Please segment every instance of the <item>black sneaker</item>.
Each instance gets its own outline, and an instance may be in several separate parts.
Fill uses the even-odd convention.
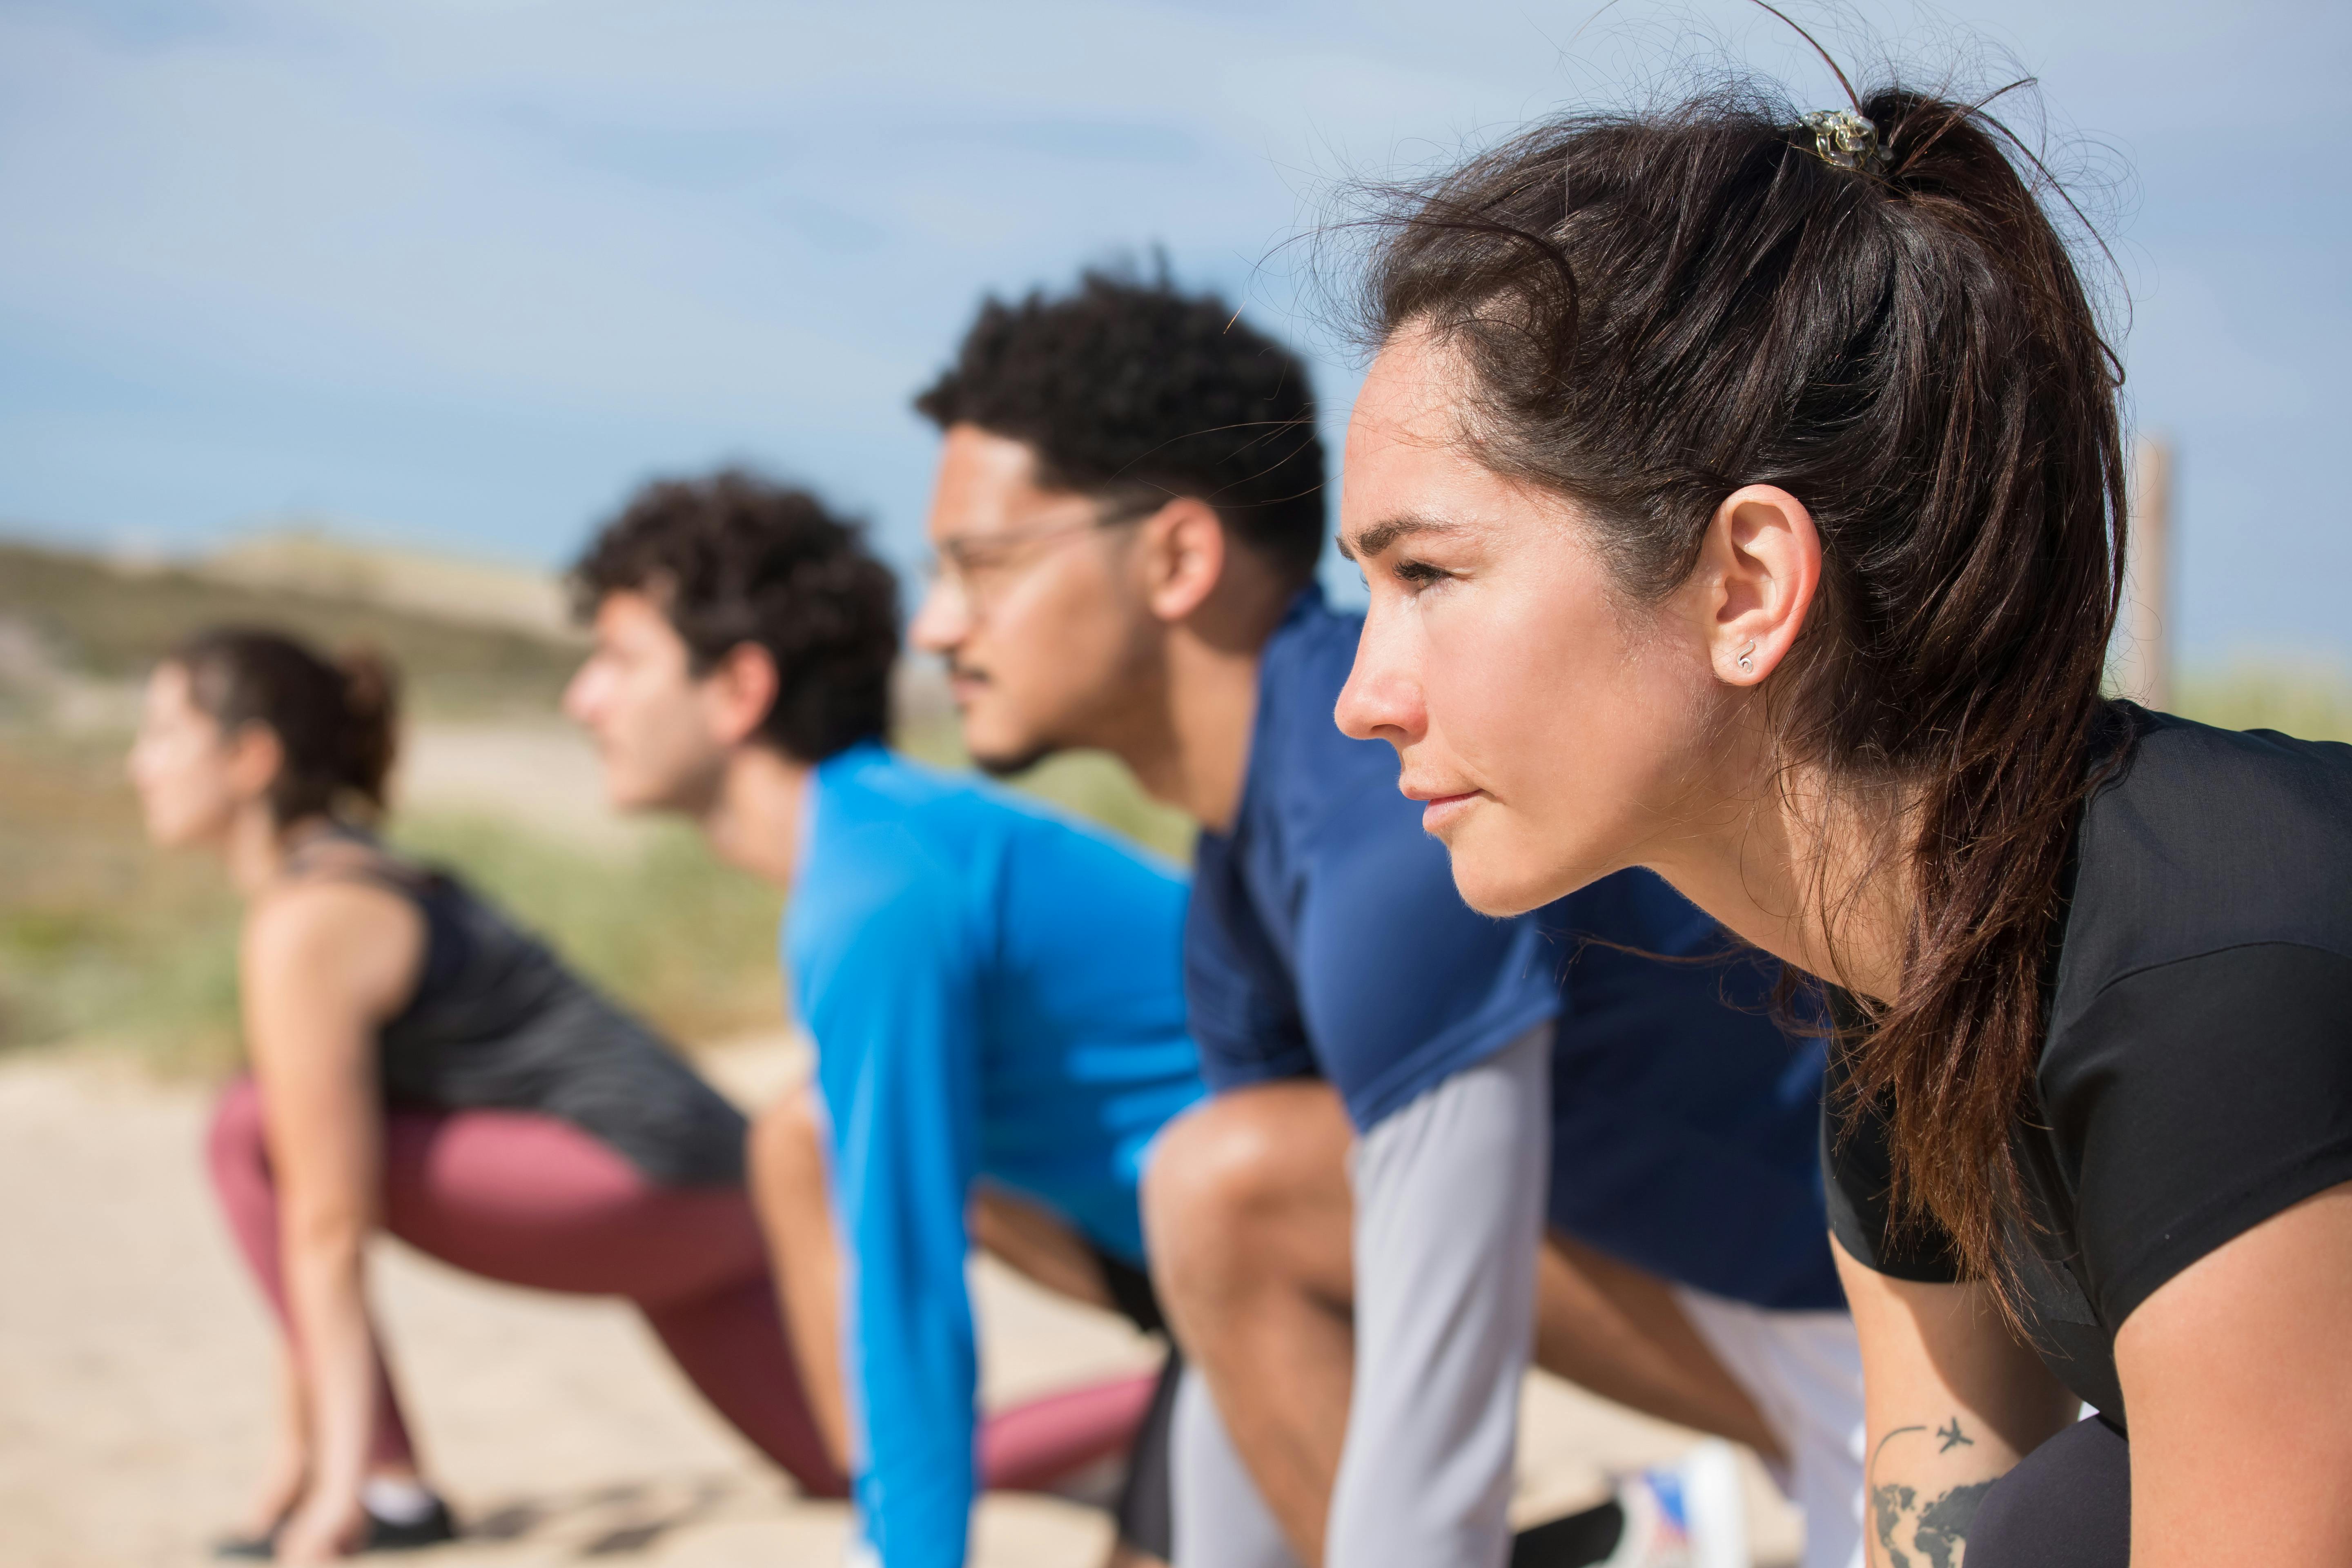
[[[436,1496],[428,1513],[410,1522],[394,1522],[369,1511],[367,1526],[359,1547],[360,1552],[387,1552],[414,1550],[442,1544],[457,1539],[459,1532],[446,1503]]]
[[[410,1551],[438,1545],[456,1540],[459,1532],[446,1502],[436,1497],[430,1511],[417,1521],[397,1523],[368,1511],[366,1525],[357,1550],[362,1552]],[[212,1550],[215,1559],[270,1561],[275,1555],[275,1530],[261,1536],[226,1538],[215,1542]]]

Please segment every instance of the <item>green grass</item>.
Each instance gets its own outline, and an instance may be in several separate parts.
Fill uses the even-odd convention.
[[[192,858],[158,855],[146,847],[121,770],[120,741],[15,733],[0,739],[0,1045],[25,1045],[74,1038],[131,1046],[159,1061],[210,1068],[233,1058],[236,1048],[235,901],[216,868]]]
[[[782,896],[765,884],[718,862],[691,827],[680,822],[656,827],[638,853],[624,858],[594,855],[491,818],[419,815],[398,823],[389,837],[399,848],[428,863],[446,866],[552,944],[572,966],[677,1039],[701,1041],[779,1023],[783,1006],[776,945]]]
[[[218,865],[204,855],[161,853],[145,845],[131,794],[120,776],[120,739],[18,736],[0,737],[0,1047],[79,1041],[126,1049],[164,1071],[219,1072],[239,1057],[235,959],[239,905]],[[687,826],[656,829],[633,857],[590,852],[495,819],[424,813],[396,824],[392,840],[423,860],[447,865],[553,945],[578,969],[677,1039],[704,1040],[776,1023],[782,1010],[773,945],[780,899],[770,889],[717,863]]]
[[[2230,729],[2273,729],[2300,739],[2352,742],[2352,677],[2334,667],[2269,664],[2249,660],[2191,675],[2181,682],[2174,705],[2182,715]]]
[[[123,736],[49,734],[19,727],[0,731],[0,1047],[77,1042],[120,1049],[166,1073],[219,1074],[239,1059],[235,960],[239,905],[217,865],[203,855],[162,853],[146,845],[121,768]],[[572,966],[677,1040],[698,1043],[780,1023],[784,1010],[775,945],[782,900],[775,891],[717,862],[689,826],[669,823],[649,831],[633,855],[582,847],[495,816],[422,812],[396,818],[388,836],[403,851],[455,870],[523,924],[544,936]],[[1098,754],[1059,758],[1017,784],[1178,858],[1189,854],[1190,835],[1181,819],[1145,801],[1119,765]],[[912,748],[945,763],[956,761],[951,724],[914,736]]]

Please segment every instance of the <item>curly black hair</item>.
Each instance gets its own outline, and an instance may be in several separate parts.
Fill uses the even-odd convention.
[[[1313,573],[1324,538],[1324,458],[1307,370],[1297,353],[1248,326],[1215,294],[1186,294],[1176,289],[1163,269],[1150,282],[1118,270],[1088,269],[1067,296],[1034,291],[1016,304],[989,298],[948,370],[915,400],[915,408],[942,428],[963,422],[1025,444],[1037,455],[1039,481],[1050,488],[1135,499],[1187,495],[1213,505],[1227,527],[1277,570],[1302,582]]]
[[[688,648],[691,668],[699,676],[743,642],[757,644],[771,655],[779,674],[779,691],[761,727],[761,734],[792,758],[811,763],[888,731],[891,673],[899,646],[898,597],[895,574],[866,546],[864,524],[836,517],[811,492],[730,468],[701,479],[656,481],[644,487],[598,535],[569,574],[575,615],[586,621],[608,594],[631,590],[654,596]]]

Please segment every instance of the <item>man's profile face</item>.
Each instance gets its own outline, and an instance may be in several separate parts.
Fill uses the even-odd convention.
[[[608,799],[623,811],[671,810],[698,814],[713,800],[731,747],[715,731],[708,683],[694,677],[688,649],[655,600],[643,592],[616,591],[603,598],[593,621],[594,648],[565,689],[562,710],[590,732],[604,765]]]
[[[1152,669],[1157,627],[1126,574],[1134,529],[1100,526],[1106,509],[1091,497],[1037,485],[1035,455],[1028,445],[960,423],[946,432],[928,531],[938,566],[909,632],[915,646],[944,657],[967,750],[979,765],[995,773],[1015,772],[1060,749],[1103,744]]]

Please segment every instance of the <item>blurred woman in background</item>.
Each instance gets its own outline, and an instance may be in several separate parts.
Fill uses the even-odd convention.
[[[152,841],[216,852],[247,903],[240,950],[241,998],[251,1071],[224,1094],[209,1136],[210,1173],[241,1250],[285,1329],[278,1446],[240,1533],[221,1553],[309,1563],[351,1550],[429,1544],[455,1534],[449,1511],[423,1478],[365,1300],[366,1242],[381,1229],[458,1268],[518,1285],[630,1299],[711,1405],[810,1491],[838,1497],[845,1487],[813,1426],[781,1325],[764,1247],[741,1182],[745,1124],[738,1112],[656,1037],[457,882],[391,855],[372,834],[395,746],[392,672],[369,658],[332,663],[292,638],[266,630],[220,629],[185,642],[153,672],[130,765]]]

